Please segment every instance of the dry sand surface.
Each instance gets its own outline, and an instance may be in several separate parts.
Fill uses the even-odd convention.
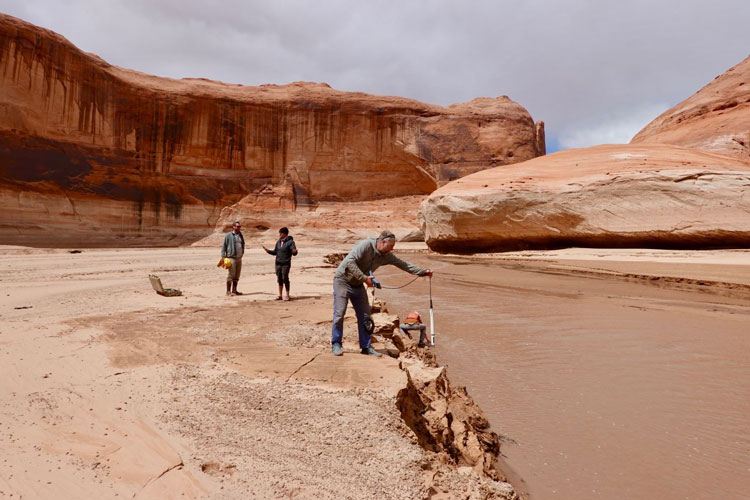
[[[224,295],[224,271],[215,267],[219,248],[68,250],[45,250],[0,246],[0,446],[3,450],[0,483],[1,498],[199,498],[497,498],[513,496],[511,485],[478,477],[477,473],[447,465],[444,455],[424,451],[395,406],[396,394],[407,381],[397,359],[365,357],[357,353],[353,319],[347,321],[344,357],[334,359],[329,350],[332,267],[323,264],[323,255],[338,249],[306,248],[300,243],[300,253],[292,267],[292,302],[277,302],[272,260],[254,243],[246,256],[239,288],[244,295],[230,298]],[[159,274],[165,286],[184,290],[181,297],[160,297],[151,290],[147,274]]]

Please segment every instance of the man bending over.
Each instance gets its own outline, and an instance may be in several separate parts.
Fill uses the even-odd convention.
[[[369,274],[384,265],[393,265],[409,273],[420,276],[432,276],[432,271],[414,265],[400,259],[391,253],[396,241],[394,234],[389,231],[384,231],[376,238],[368,238],[356,244],[337,268],[334,278],[334,306],[332,326],[332,351],[334,355],[339,356],[343,355],[342,345],[344,316],[350,299],[353,305],[358,324],[359,343],[362,354],[377,356],[382,356],[370,346],[370,332],[367,327],[370,319],[370,307],[364,283],[369,287],[373,286],[372,278]]]

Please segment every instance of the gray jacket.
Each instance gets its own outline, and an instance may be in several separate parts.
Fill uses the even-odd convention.
[[[368,238],[356,244],[354,247],[339,265],[335,273],[335,278],[340,278],[355,286],[360,285],[366,281],[370,271],[374,271],[383,265],[393,265],[403,270],[412,274],[422,276],[426,275],[427,270],[402,260],[397,257],[392,253],[382,254],[376,249],[376,238]]]
[[[222,246],[221,255],[222,258],[234,258],[236,253],[235,248],[235,239],[233,235],[233,231],[229,231],[225,236],[224,241]],[[244,254],[245,245],[244,238],[240,231],[238,234],[241,240],[243,251]]]

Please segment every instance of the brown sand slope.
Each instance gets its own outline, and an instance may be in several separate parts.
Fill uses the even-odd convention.
[[[421,446],[414,420],[404,421],[400,413],[424,400],[410,398],[416,386],[398,366],[420,367],[420,360],[364,357],[355,350],[355,321],[347,320],[344,357],[335,359],[329,352],[331,267],[322,262],[325,251],[303,245],[292,272],[293,302],[276,302],[272,260],[259,249],[249,249],[240,283],[244,297],[226,297],[223,293],[224,272],[216,269],[217,248],[99,251],[84,249],[82,253],[4,247],[0,253],[0,405],[3,423],[0,439],[4,462],[0,482],[1,497],[111,498],[117,496],[160,498],[176,496],[222,498],[422,498],[426,497],[511,498],[514,490],[506,483],[489,480],[484,455],[455,442],[450,449]],[[480,414],[472,414],[470,405],[459,405],[459,392],[440,378],[442,395],[425,393],[434,403],[455,413],[421,425],[466,444],[495,435],[469,422],[481,423]],[[183,297],[161,298],[150,289],[147,273],[160,274],[165,286],[183,289]],[[458,411],[471,418],[457,419]]]
[[[445,252],[467,252],[537,248],[558,248],[568,246],[684,248],[750,247],[750,164],[729,156],[665,145],[606,145],[589,148],[564,151],[519,164],[480,172],[450,183],[431,194],[421,206],[420,215],[427,244],[434,250]]]
[[[92,54],[84,53],[60,35],[0,13],[0,173],[0,233],[5,243],[38,244],[61,230],[84,233],[92,240],[99,235],[88,226],[106,224],[131,237],[141,236],[159,244],[169,236],[192,240],[209,234],[222,208],[266,187],[289,183],[294,204],[310,205],[322,201],[354,201],[429,193],[441,183],[490,166],[514,163],[544,154],[543,128],[536,126],[526,109],[506,97],[476,99],[467,103],[443,107],[402,98],[338,91],[323,83],[297,83],[251,87],[199,79],[172,80],[114,67]],[[30,225],[38,231],[23,232]]]
[[[750,160],[750,56],[716,78],[692,96],[662,114],[649,124],[632,139],[632,144],[645,144],[649,143],[670,144],[707,150],[736,156],[745,160]]]

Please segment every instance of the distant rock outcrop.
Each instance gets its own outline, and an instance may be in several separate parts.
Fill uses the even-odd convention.
[[[424,237],[419,230],[418,209],[425,196],[412,196],[344,203],[338,202],[321,202],[310,208],[296,210],[288,195],[290,185],[280,185],[248,196],[236,203],[221,210],[216,226],[216,232],[202,241],[206,244],[212,242],[217,245],[221,244],[224,232],[228,231],[233,221],[238,220],[242,223],[245,239],[275,240],[278,236],[278,228],[288,225],[296,238],[306,241],[322,241],[342,243],[354,243],[364,238],[377,236],[384,229],[391,230],[400,241],[423,241]]]
[[[303,83],[249,87],[199,79],[171,80],[111,66],[96,56],[82,52],[61,36],[0,13],[0,235],[5,243],[53,245],[62,241],[109,244],[116,238],[128,243],[176,244],[212,229],[222,208],[287,183],[296,208],[324,201],[359,201],[398,196],[426,194],[445,182],[488,167],[520,162],[543,154],[544,139],[525,108],[505,97],[479,99],[445,108],[402,98],[336,91],[325,84]],[[90,228],[108,226],[107,235]]]
[[[732,155],[750,161],[750,56],[715,79],[691,97],[665,112],[649,124],[632,139],[632,144],[647,144],[651,143],[670,144],[707,150]]]
[[[515,165],[483,171],[453,182],[432,193],[420,208],[423,229],[428,246],[436,251],[464,253],[526,249],[545,249],[571,246],[685,248],[750,247],[750,164],[729,156],[666,145],[607,145],[556,153]]]

